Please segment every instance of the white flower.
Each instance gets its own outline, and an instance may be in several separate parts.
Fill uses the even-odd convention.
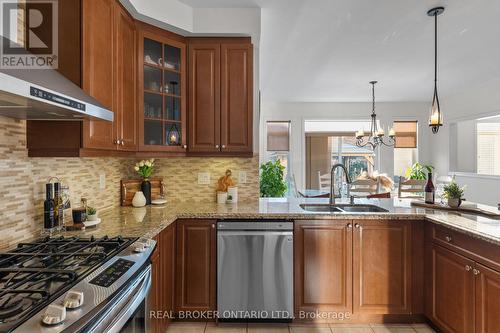
[[[153,164],[155,160],[153,157],[150,161],[152,165],[153,165]]]
[[[145,163],[146,166],[151,167],[152,165],[150,161],[148,159]]]
[[[144,161],[140,161],[139,164],[140,167],[143,167],[144,165]]]
[[[139,167],[136,165],[134,168],[135,171],[139,171]]]

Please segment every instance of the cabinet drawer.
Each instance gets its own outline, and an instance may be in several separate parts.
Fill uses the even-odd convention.
[[[500,247],[482,240],[476,239],[463,233],[452,230],[445,227],[434,225],[430,225],[427,229],[428,236],[434,243],[439,244],[455,251],[471,259],[496,269],[500,269]]]

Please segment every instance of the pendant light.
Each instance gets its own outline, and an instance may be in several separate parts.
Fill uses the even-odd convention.
[[[438,133],[439,129],[443,124],[443,117],[441,112],[440,107],[437,89],[437,53],[438,49],[437,38],[437,17],[444,12],[444,7],[437,7],[430,9],[427,13],[428,16],[434,17],[435,22],[435,29],[434,44],[435,48],[434,61],[434,90],[432,103],[430,111],[429,124],[434,134]]]
[[[356,139],[356,146],[361,147],[370,146],[374,150],[379,146],[383,145],[388,146],[394,146],[395,142],[395,132],[393,128],[390,129],[388,135],[389,139],[388,143],[384,138],[385,134],[383,127],[378,128],[377,116],[375,112],[375,85],[378,81],[369,81],[372,86],[372,102],[371,125],[370,132],[365,140],[365,135],[364,130],[357,131],[355,135]]]

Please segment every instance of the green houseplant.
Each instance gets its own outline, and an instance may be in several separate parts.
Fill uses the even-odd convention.
[[[449,184],[444,186],[443,191],[443,197],[447,198],[448,204],[450,207],[454,208],[458,208],[461,204],[464,193],[464,187],[459,187],[457,183],[453,181]]]
[[[287,190],[287,186],[283,176],[285,168],[278,159],[275,161],[270,161],[261,165],[260,186],[260,193],[261,197],[284,197]]]
[[[86,212],[87,220],[89,221],[93,221],[97,220],[97,212],[96,208],[92,207],[88,206],[90,207],[87,207]]]
[[[417,162],[407,169],[405,173],[405,178],[407,179],[422,180],[426,180],[427,178],[427,173],[432,173],[434,168],[432,165],[423,165]]]

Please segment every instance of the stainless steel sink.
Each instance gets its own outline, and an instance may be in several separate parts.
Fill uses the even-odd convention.
[[[356,204],[354,205],[338,205],[341,210],[345,212],[358,212],[362,213],[367,212],[388,212],[388,210],[378,206],[366,204]]]
[[[354,205],[346,204],[339,204],[335,205],[323,204],[301,204],[300,206],[303,210],[313,212],[319,212],[342,213],[364,213],[375,212],[373,213],[382,212],[388,212],[388,210],[378,206],[367,204],[352,204]]]
[[[337,212],[339,213],[344,211],[340,210],[337,206],[335,206],[327,204],[300,204],[300,206],[303,210],[307,211],[316,212],[330,212],[332,213]]]

